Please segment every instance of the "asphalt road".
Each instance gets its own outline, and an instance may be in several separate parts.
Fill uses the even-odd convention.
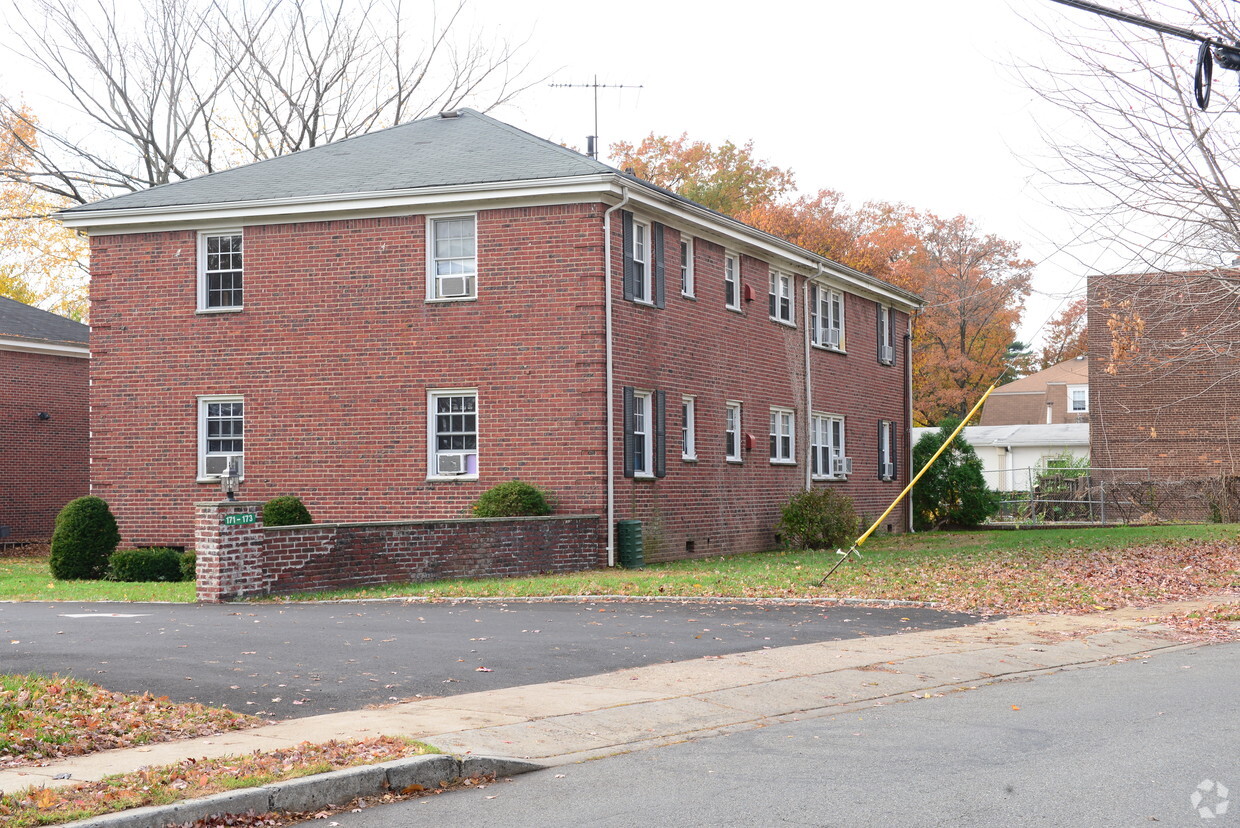
[[[1237,714],[1240,643],[1156,655],[1147,660],[1066,672],[823,718],[788,723],[536,772],[486,786],[330,817],[342,828],[392,828],[424,825],[619,826],[942,826],[952,828],[1007,826],[1240,826],[1240,719]]]
[[[593,602],[589,603],[404,603],[187,605],[183,604],[0,604],[0,673],[65,673],[122,692],[148,691],[180,701],[196,701],[278,719],[359,708],[419,696],[441,696],[586,676],[629,667],[779,646],[965,625],[981,620],[976,616],[923,609],[754,605]]]

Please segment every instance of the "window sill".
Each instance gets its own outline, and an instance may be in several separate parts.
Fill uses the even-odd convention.
[[[845,476],[833,476],[813,475],[811,479],[815,482],[845,482],[848,478]]]
[[[770,465],[777,466],[782,466],[795,467],[797,464],[796,460],[770,459]]]
[[[233,313],[238,313],[244,310],[243,306],[228,306],[230,307],[208,308],[196,308],[196,314],[201,315],[209,315]]]
[[[462,297],[428,297],[424,300],[429,304],[451,303],[470,302],[477,301],[477,295]]]
[[[820,345],[822,344],[812,343],[812,347],[817,350],[835,353],[846,354],[847,352],[844,347],[840,346]]]
[[[684,299],[695,301],[697,300],[696,294],[683,292],[679,295]]]
[[[726,458],[726,463],[734,465],[743,465],[743,460],[738,458]]]
[[[770,321],[771,321],[794,330],[796,329],[796,325],[794,321],[786,320],[776,317],[768,317]]]
[[[894,361],[884,361],[880,360],[878,364],[885,367],[895,367],[897,363]]]
[[[695,455],[682,455],[682,461],[688,463],[697,463],[699,458]]]
[[[654,480],[658,479],[654,474],[648,473],[635,473],[631,479],[636,480],[654,481]]]
[[[725,305],[725,309],[732,312],[742,315],[744,314],[743,308],[736,306]]]
[[[472,475],[452,475],[430,476],[426,477],[426,482],[431,483],[438,483],[460,481],[477,481],[480,477],[476,474]]]
[[[213,477],[199,477],[194,481],[198,484],[212,484],[219,485],[220,481],[220,476],[215,476]],[[245,477],[239,478],[239,483],[244,483]]]

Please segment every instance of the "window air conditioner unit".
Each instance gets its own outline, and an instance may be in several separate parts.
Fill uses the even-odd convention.
[[[832,459],[832,474],[835,476],[846,476],[852,474],[853,470],[853,462],[851,457],[836,457]]]
[[[826,332],[825,343],[828,347],[839,348],[840,346],[841,333],[839,329],[828,329]]]
[[[216,455],[208,455],[205,459],[205,473],[209,476],[218,476],[223,474],[227,469],[230,462],[239,476],[243,473],[243,455],[226,455],[218,454]]]
[[[886,480],[894,479],[895,475],[895,463],[887,462],[882,464],[881,468],[882,470],[882,477]]]
[[[447,453],[437,455],[437,475],[459,475],[465,473],[465,455],[460,453]]]
[[[459,276],[440,277],[439,282],[439,294],[440,298],[450,298],[465,297],[470,295],[470,280],[468,276],[463,275]]]
[[[893,345],[882,345],[880,351],[880,360],[885,364],[894,364],[895,360],[895,350]]]

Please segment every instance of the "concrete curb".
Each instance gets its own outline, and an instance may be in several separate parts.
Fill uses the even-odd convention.
[[[942,602],[932,602],[892,599],[879,599],[836,597],[794,598],[764,597],[753,598],[739,597],[695,596],[584,595],[557,596],[463,597],[399,596],[376,598],[283,601],[276,595],[270,599],[275,603],[302,604],[406,603],[442,603],[449,604],[472,603],[583,603],[602,602],[706,604],[766,604],[872,606],[900,608],[941,608]]]
[[[312,811],[345,804],[358,797],[378,795],[389,791],[400,792],[416,785],[431,789],[457,780],[486,775],[505,777],[541,769],[544,765],[523,760],[498,757],[458,757],[447,755],[425,755],[292,779],[260,787],[224,792],[201,798],[122,811],[64,824],[61,828],[157,828],[199,820],[210,816]]]

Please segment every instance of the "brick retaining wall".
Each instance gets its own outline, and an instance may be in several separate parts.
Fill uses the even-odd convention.
[[[596,515],[555,516],[532,518],[472,518],[366,523],[348,523],[266,528],[261,525],[261,503],[253,502],[198,503],[196,532],[198,600],[215,603],[233,598],[451,578],[528,575],[546,572],[572,572],[606,565],[606,539],[601,518]],[[225,525],[226,514],[255,514],[254,524]]]

